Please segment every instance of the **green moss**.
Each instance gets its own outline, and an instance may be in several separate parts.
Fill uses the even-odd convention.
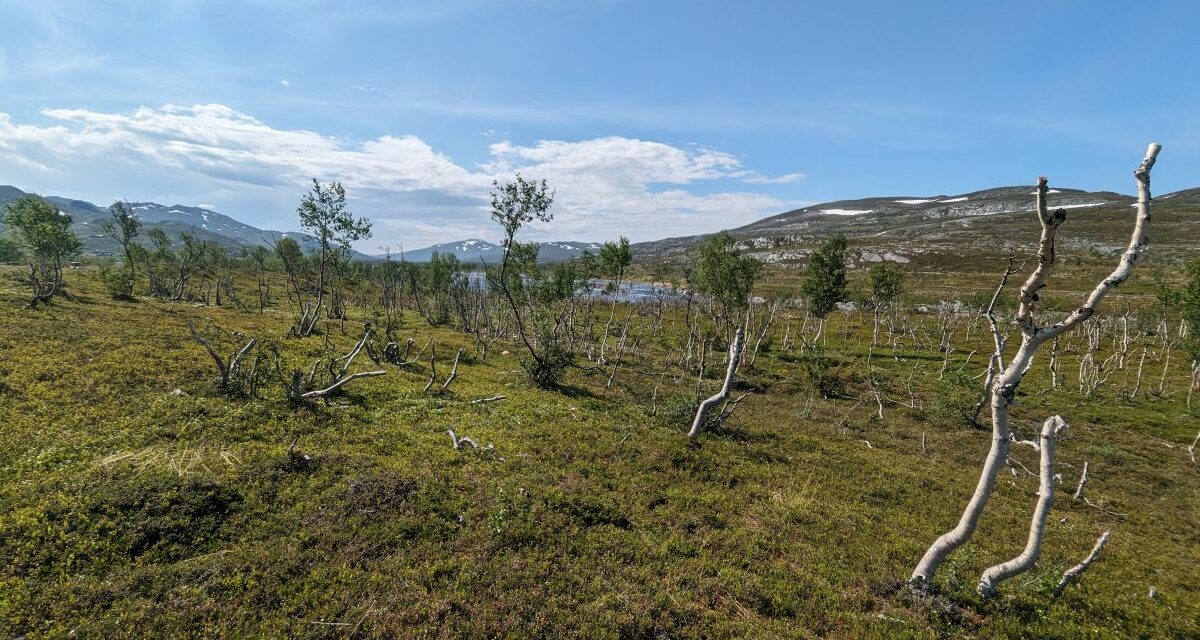
[[[1043,353],[1025,383],[1012,419],[1026,437],[1050,413],[1061,413],[1072,426],[1058,447],[1062,480],[1038,569],[1004,585],[997,602],[979,602],[973,589],[982,568],[1020,552],[1037,479],[1005,472],[973,542],[953,556],[937,579],[938,596],[916,600],[900,585],[927,544],[954,523],[972,489],[991,434],[966,426],[962,414],[975,401],[987,345],[977,325],[968,342],[961,324],[944,373],[935,314],[913,316],[894,356],[889,337],[875,353],[871,375],[886,399],[881,421],[863,363],[872,326],[868,315],[832,313],[824,352],[841,386],[825,400],[794,350],[784,350],[779,335],[740,380],[739,390],[753,390],[723,427],[690,444],[685,436],[697,398],[695,373],[674,377],[686,337],[678,320],[667,319],[664,335],[644,339],[608,387],[608,368],[568,370],[567,391],[544,391],[529,385],[512,345],[495,344],[487,358],[465,356],[449,392],[424,394],[427,366],[389,367],[386,376],[358,381],[327,405],[289,406],[277,384],[246,400],[217,393],[213,363],[185,332],[188,319],[276,342],[288,362],[307,367],[325,350],[343,354],[354,344],[363,311],[354,307],[344,335],[333,322],[314,339],[282,339],[292,318],[284,307],[260,314],[180,303],[113,301],[90,269],[68,273],[72,298],[29,312],[19,281],[0,269],[0,631],[29,638],[84,637],[948,637],[1185,637],[1200,634],[1200,496],[1186,450],[1200,423],[1186,407],[1184,367],[1169,369],[1165,393],[1129,399],[1134,370],[1116,370],[1098,393],[1084,399],[1070,383],[1052,389]],[[963,271],[942,282],[918,272],[909,279],[910,296],[924,301],[994,287],[993,278]],[[409,317],[401,334],[421,344],[435,337],[443,376],[457,348],[474,355],[474,338]],[[1113,541],[1084,579],[1056,602],[1046,591],[1062,570],[1080,560],[1103,529],[1113,529]],[[1092,465],[1092,506],[1068,499],[1084,460]],[[1070,382],[1081,353],[1079,341],[1061,353],[1063,380]],[[452,449],[447,428],[494,450]],[[1013,459],[1033,469],[1037,454],[1018,447]],[[711,366],[702,393],[714,390],[720,364]],[[470,404],[501,393],[503,401]],[[772,273],[768,288],[787,280]]]

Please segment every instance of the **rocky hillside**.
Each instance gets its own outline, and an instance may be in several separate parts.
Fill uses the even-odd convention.
[[[1033,185],[997,188],[957,195],[879,197],[826,203],[789,211],[731,230],[741,247],[768,263],[786,265],[802,263],[817,242],[838,232],[847,235],[856,258],[863,262],[890,260],[903,263],[954,264],[1031,245],[1038,239]],[[1067,210],[1069,223],[1059,233],[1064,248],[1109,254],[1122,250],[1132,219],[1133,196],[1110,192],[1090,192],[1072,189],[1051,189],[1048,206]],[[1156,255],[1196,255],[1200,248],[1200,188],[1155,197],[1152,233]],[[654,260],[679,261],[685,258],[706,235],[697,235],[636,244],[632,249],[639,258]]]

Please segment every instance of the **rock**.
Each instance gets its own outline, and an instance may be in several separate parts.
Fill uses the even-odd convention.
[[[852,301],[848,302],[840,302],[836,303],[836,308],[840,311],[847,313],[853,312],[857,310],[857,304]]]
[[[190,394],[188,394],[181,389],[177,388],[175,390],[170,393],[170,395],[177,396],[187,396]]]

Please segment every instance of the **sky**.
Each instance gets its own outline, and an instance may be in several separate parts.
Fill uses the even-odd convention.
[[[357,247],[372,252],[472,238],[500,239],[487,202],[493,179],[544,178],[557,190],[553,220],[522,231],[524,239],[602,241],[624,235],[639,241],[732,228],[807,204],[862,197],[955,194],[1049,177],[1052,186],[1133,192],[1132,171],[1151,140],[1165,145],[1154,175],[1156,193],[1200,186],[1200,40],[1195,35],[1200,3],[1079,1],[931,2],[432,0],[369,2],[162,0],[96,2],[0,0],[0,184],[107,204],[117,199],[210,207],[257,227],[297,230],[296,206],[313,178],[343,182],[353,211],[374,220],[374,236]]]

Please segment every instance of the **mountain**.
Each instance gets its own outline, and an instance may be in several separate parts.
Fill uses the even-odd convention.
[[[1035,208],[1034,185],[1003,187],[955,195],[893,196],[831,202],[788,211],[730,230],[740,248],[768,263],[785,265],[802,263],[818,242],[836,233],[846,234],[854,258],[862,263],[886,260],[936,266],[976,263],[985,258],[990,267],[994,256],[1032,247],[1038,237],[1038,224],[1031,214]],[[1048,193],[1048,207],[1066,209],[1069,223],[1060,230],[1060,247],[1112,255],[1124,248],[1132,221],[1133,197],[1117,193],[1055,188]],[[1158,255],[1195,255],[1200,244],[1200,188],[1155,197],[1152,233]],[[684,260],[707,235],[697,235],[633,244],[635,258],[670,261]]]
[[[439,244],[424,248],[404,252],[404,259],[410,262],[426,262],[430,260],[433,253],[452,253],[462,262],[478,263],[482,261],[491,264],[499,263],[503,256],[503,246],[480,239],[469,239],[455,242]],[[560,262],[579,256],[585,251],[598,252],[600,243],[566,241],[539,242],[538,262]]]
[[[197,240],[215,243],[232,252],[237,252],[243,247],[259,245],[267,246],[276,239],[284,237],[295,239],[306,252],[317,249],[318,239],[308,234],[258,229],[210,209],[180,205],[169,206],[151,202],[128,203],[135,216],[143,222],[143,235],[151,227],[161,228],[173,241],[183,232],[192,233]],[[108,210],[89,202],[56,196],[43,197],[72,217],[74,232],[82,240],[84,253],[90,255],[112,255],[120,250],[119,243],[103,234],[101,226],[109,217]],[[0,210],[11,201],[28,194],[14,186],[0,185]],[[367,260],[371,257],[356,252],[356,257]],[[0,231],[4,225],[0,219]]]

